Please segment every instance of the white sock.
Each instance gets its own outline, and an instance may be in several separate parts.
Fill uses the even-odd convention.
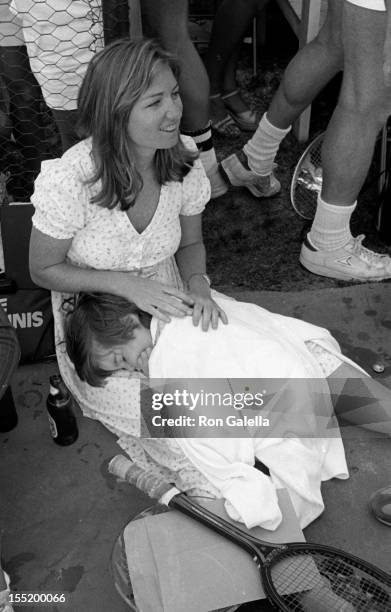
[[[280,143],[289,132],[291,128],[281,129],[271,124],[267,118],[265,113],[262,117],[257,129],[251,139],[244,145],[243,150],[248,159],[248,165],[253,172],[261,176],[266,176],[271,174],[275,157],[279,148]]]
[[[215,150],[213,147],[212,149],[205,151],[200,151],[200,159],[207,175],[208,176],[215,171],[218,166]]]
[[[350,230],[350,222],[351,216],[356,207],[357,201],[350,205],[335,205],[325,202],[319,194],[315,217],[309,234],[309,238],[312,244],[318,249],[330,251],[343,247],[352,237]]]

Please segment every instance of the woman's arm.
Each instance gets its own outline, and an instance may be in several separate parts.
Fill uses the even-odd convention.
[[[219,317],[223,323],[227,324],[228,320],[226,314],[216,303],[211,297],[211,293],[209,284],[204,275],[206,275],[206,255],[202,237],[202,225],[201,214],[188,216],[182,215],[180,217],[182,236],[180,245],[176,255],[176,259],[181,276],[188,288],[191,296],[194,300],[193,313],[193,323],[197,326],[202,318],[202,329],[206,332],[211,322],[212,328],[217,329]]]
[[[192,298],[183,292],[149,279],[144,279],[129,272],[125,272],[84,269],[67,262],[66,257],[73,239],[55,239],[41,232],[33,227],[30,242],[30,271],[33,281],[39,285],[51,290],[67,292],[106,292],[121,296],[133,302],[140,308],[164,321],[170,321],[169,315],[183,316],[192,312],[190,307],[193,303]]]

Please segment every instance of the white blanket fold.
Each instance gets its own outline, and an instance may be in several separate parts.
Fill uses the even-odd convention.
[[[297,385],[298,392],[281,392],[281,405],[273,404],[277,413],[310,415],[314,423],[319,421],[311,401],[313,389],[319,389],[319,403],[332,415],[332,408],[327,385],[318,362],[307,348],[305,342],[311,340],[316,341],[343,361],[349,361],[340,353],[338,344],[326,330],[298,320],[271,313],[255,305],[225,299],[219,294],[213,296],[227,314],[230,323],[205,333],[193,326],[190,318],[182,319],[176,318],[164,327],[149,360],[150,379],[188,379],[193,390],[197,378],[256,379],[278,378],[293,379],[308,379],[308,392],[302,391],[307,385]],[[348,478],[348,473],[343,446],[338,430],[334,428],[329,437],[317,437],[301,438],[300,422],[296,431],[288,431],[286,436],[279,431],[274,438],[266,434],[261,437],[231,438],[177,438],[177,442],[187,457],[211,483],[215,485],[226,501],[226,510],[231,517],[245,523],[248,528],[258,525],[271,530],[276,529],[281,521],[281,513],[277,502],[276,488],[287,487],[302,528],[314,520],[324,509],[321,493],[321,482],[333,477]],[[254,468],[255,457],[261,460],[270,469],[270,477]]]

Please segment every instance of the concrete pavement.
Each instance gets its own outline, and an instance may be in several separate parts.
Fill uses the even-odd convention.
[[[13,386],[19,417],[19,426],[7,434],[0,434],[0,525],[3,530],[2,556],[15,588],[20,592],[67,592],[67,603],[44,607],[49,612],[124,612],[128,609],[115,592],[109,571],[111,550],[116,536],[131,517],[151,503],[134,488],[118,483],[106,473],[106,460],[120,451],[114,437],[99,424],[78,415],[79,439],[70,447],[58,447],[50,438],[45,406],[49,377],[56,369],[55,363],[20,366],[14,377]],[[273,311],[300,318],[329,328],[341,344],[345,353],[369,371],[375,362],[381,361],[385,367],[384,373],[376,376],[391,388],[391,283],[381,283],[302,292],[235,292],[226,287],[219,289],[242,300],[255,302]],[[346,441],[346,451],[351,475],[349,481],[332,481],[324,485],[325,513],[305,531],[306,539],[332,544],[364,557],[391,572],[391,529],[375,521],[368,511],[367,502],[370,494],[378,488],[391,483],[391,444],[389,440],[358,429],[356,435]],[[26,611],[39,609],[37,605],[20,608]]]

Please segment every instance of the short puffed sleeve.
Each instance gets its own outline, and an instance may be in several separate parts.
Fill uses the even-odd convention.
[[[210,199],[210,184],[200,159],[196,159],[191,170],[184,178],[182,185],[182,205],[180,211],[180,215],[195,215],[201,213]],[[197,151],[197,147],[193,139],[185,136],[181,136],[182,143],[190,150]]]
[[[88,188],[77,168],[68,163],[64,158],[42,161],[41,171],[35,182],[35,188],[31,200],[35,208],[32,221],[34,227],[43,233],[57,239],[71,239],[85,224],[86,209],[89,202],[89,195]]]

